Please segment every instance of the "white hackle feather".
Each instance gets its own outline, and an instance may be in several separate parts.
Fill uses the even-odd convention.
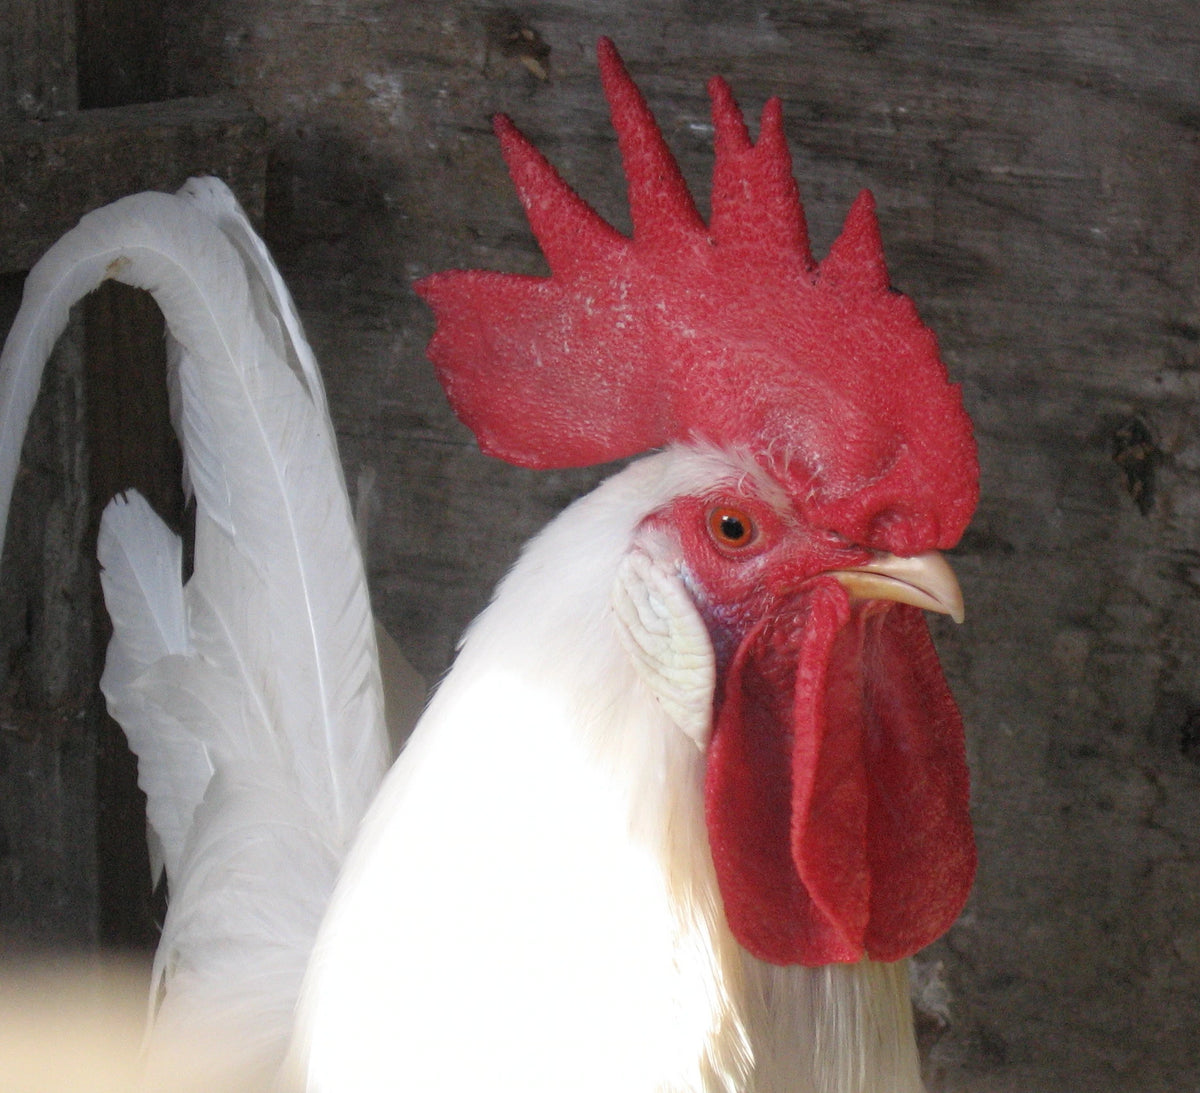
[[[630,552],[650,558],[650,597],[670,596],[659,580],[681,564],[678,544],[642,520],[676,496],[702,494],[754,471],[728,453],[679,447],[639,461],[569,508],[532,542],[469,631],[456,661],[380,791],[344,868],[305,982],[290,1074],[316,1093],[392,1088],[451,1093],[466,1089],[544,1093],[919,1093],[904,967],[863,964],[832,969],[770,968],[743,953],[725,923],[706,834],[702,791],[704,763],[689,714],[671,716],[696,705],[681,677],[687,660],[712,692],[708,658],[695,649],[696,631],[670,603],[620,603],[630,589]],[[656,642],[635,635],[636,656],[627,649],[630,607],[648,629],[683,633],[682,658],[672,655],[665,675],[646,668]]]
[[[139,498],[116,502],[105,515],[100,544],[115,635],[103,686],[139,755],[140,775],[170,888],[169,910],[155,964],[155,1010],[160,1028],[202,1035],[209,1016],[225,1029],[233,1016],[243,1041],[229,1062],[269,1073],[287,1037],[296,990],[338,866],[388,763],[382,691],[364,570],[319,374],[281,280],[228,191],[212,180],[191,184],[185,196],[141,193],[91,213],[47,253],[28,277],[23,302],[0,361],[0,522],[6,517],[24,432],[44,363],[75,302],[109,277],[151,292],[167,323],[177,427],[197,505],[194,574],[182,588],[176,540]]]

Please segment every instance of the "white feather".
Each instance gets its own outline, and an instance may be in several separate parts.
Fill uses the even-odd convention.
[[[660,701],[664,681],[627,652],[611,595],[630,551],[644,551],[664,573],[679,565],[678,544],[640,523],[669,500],[737,481],[749,471],[742,460],[708,450],[674,449],[634,464],[572,506],[531,543],[465,639],[459,657],[383,786],[343,871],[306,979],[288,1076],[313,1091],[401,1089],[433,1093],[478,1089],[517,1093],[916,1093],[920,1089],[905,996],[891,988],[905,972],[870,964],[835,969],[769,968],[743,953],[724,922],[703,816],[703,754]]]
[[[192,187],[187,198],[148,193],[124,199],[86,217],[36,265],[0,363],[0,520],[6,515],[26,423],[46,359],[73,303],[108,277],[151,291],[164,314],[173,348],[178,429],[197,502],[195,570],[185,592],[179,585],[177,544],[140,501],[120,502],[108,512],[102,539],[106,592],[117,633],[105,685],[116,714],[125,718],[168,871],[171,900],[156,963],[158,1023],[164,1029],[193,1027],[203,1015],[239,1015],[246,1042],[230,1055],[235,1065],[271,1070],[287,1034],[298,983],[339,862],[385,769],[387,752],[381,689],[365,576],[319,375],[281,281],[229,193],[212,181]]]
[[[744,1070],[743,1042],[712,947],[732,944],[702,901],[675,901],[669,885],[691,875],[691,868],[663,869],[664,855],[678,854],[710,875],[702,817],[682,813],[668,831],[659,810],[695,796],[703,758],[641,683],[610,622],[609,592],[640,515],[653,503],[659,461],[639,463],[576,504],[534,541],[467,636],[456,662],[385,783],[348,860],[309,970],[293,1062],[312,1090],[604,1090],[701,1089],[707,1071],[723,1074],[718,1088],[735,1089]]]
[[[171,877],[178,877],[180,851],[196,810],[214,770],[204,743],[160,707],[151,705],[135,684],[154,663],[167,656],[187,656],[191,651],[181,579],[182,544],[139,494],[115,498],[103,515],[97,546],[102,586],[114,626],[101,683],[111,715],[121,724],[139,761],[138,778],[147,799],[147,818],[153,877],[157,880],[164,866]]]
[[[256,322],[278,359],[286,362],[303,385],[320,415],[329,421],[328,407],[318,364],[305,335],[293,299],[261,238],[255,232],[243,210],[227,187],[218,178],[198,177],[187,180],[177,195],[209,218],[236,249],[246,266]],[[181,355],[187,352],[187,346],[172,341],[168,358],[168,385],[173,418],[178,431],[183,410],[183,398],[180,389]],[[193,469],[185,451],[183,471],[185,492],[191,497]],[[201,423],[195,431],[198,440],[219,435],[209,426]],[[208,411],[204,403],[192,401],[188,406],[190,414],[201,417]],[[210,459],[203,465],[211,470],[215,465]],[[336,467],[339,477],[342,473],[340,463]]]
[[[305,386],[320,415],[329,418],[328,406],[318,363],[305,335],[293,298],[262,240],[254,230],[243,210],[227,187],[216,178],[198,177],[187,180],[178,194],[206,214],[238,250],[250,274],[251,289],[259,296],[260,304],[257,309],[260,323],[267,327],[266,314],[272,314],[279,325],[276,335],[281,353]]]

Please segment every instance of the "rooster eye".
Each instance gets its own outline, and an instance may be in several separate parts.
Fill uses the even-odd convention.
[[[757,530],[753,519],[743,511],[735,507],[722,505],[714,508],[708,513],[708,527],[710,535],[719,546],[736,549],[748,546],[757,539]]]

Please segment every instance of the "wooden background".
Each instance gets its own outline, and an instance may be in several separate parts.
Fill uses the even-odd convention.
[[[430,680],[448,665],[456,638],[525,539],[602,473],[533,474],[485,460],[449,413],[422,353],[431,321],[409,286],[418,275],[449,266],[542,270],[489,129],[489,114],[507,111],[607,218],[626,227],[621,176],[593,61],[597,35],[615,37],[698,194],[706,194],[711,154],[704,79],[723,73],[750,114],[780,93],[816,251],[823,253],[860,187],[875,191],[893,281],[918,302],[976,421],[983,471],[983,504],[954,560],[968,600],[967,624],[936,626],[939,648],[968,723],[981,872],[962,921],[922,958],[920,992],[931,1090],[1118,1093],[1194,1089],[1200,1081],[1200,140],[1200,10],[1185,0],[838,2],[563,0],[511,8],[451,0],[176,0],[137,4],[140,42],[123,35],[118,2],[81,4],[79,60],[91,101],[53,102],[53,88],[7,102],[11,121],[47,129],[56,110],[158,99],[234,97],[266,123],[232,144],[255,143],[266,167],[261,191],[250,171],[243,184],[292,288],[324,368],[349,479],[368,467],[377,475],[369,568],[377,612]],[[100,937],[86,893],[54,879],[88,859],[91,728],[41,736],[0,717],[0,909],[44,940]],[[28,675],[33,610],[8,598],[9,696]],[[57,898],[51,927],[30,920],[21,880],[36,872]],[[33,846],[48,817],[60,827]]]

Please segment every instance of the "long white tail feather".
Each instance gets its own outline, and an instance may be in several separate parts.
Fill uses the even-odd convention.
[[[179,196],[190,201],[208,215],[234,245],[252,273],[251,287],[282,326],[281,338],[288,362],[304,384],[314,404],[323,415],[328,416],[326,397],[318,363],[305,335],[292,296],[261,238],[257,235],[241,207],[225,185],[213,177],[190,178],[179,191]],[[268,330],[263,310],[259,308],[260,320]]]
[[[75,303],[109,277],[152,292],[167,322],[173,411],[197,508],[194,572],[185,589],[180,584],[178,542],[139,498],[116,502],[105,515],[100,543],[106,596],[115,631],[104,682],[106,696],[139,755],[140,776],[170,886],[170,904],[155,969],[157,1023],[179,1031],[203,1013],[241,1016],[246,1062],[269,1069],[286,1038],[298,984],[341,858],[386,768],[388,751],[375,637],[362,561],[319,373],[282,280],[231,194],[216,180],[189,183],[184,196],[142,193],[91,213],[47,253],[27,278],[24,300],[0,360],[0,524],[5,523],[23,437],[44,364]]]
[[[292,298],[266,247],[228,188],[214,177],[188,179],[177,195],[200,211],[216,225],[237,250],[249,272],[249,285],[256,323],[280,359],[286,362],[300,381],[320,414],[328,421],[329,413],[318,364],[305,335]],[[173,421],[179,430],[184,403],[179,386],[181,356],[187,352],[187,346],[172,341],[168,358],[168,383]],[[192,469],[185,455],[183,470],[184,489],[192,496]],[[203,403],[189,402],[189,412],[202,416],[206,412]],[[197,429],[197,436],[213,435],[202,426]]]

